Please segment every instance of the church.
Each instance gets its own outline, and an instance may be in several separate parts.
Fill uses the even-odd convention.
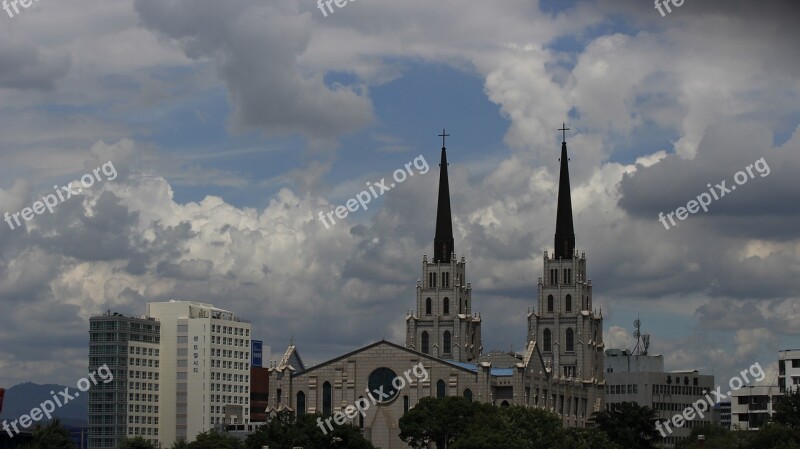
[[[563,138],[561,152],[554,252],[543,256],[543,276],[538,278],[537,304],[527,315],[527,339],[523,353],[483,352],[480,314],[473,311],[472,287],[467,278],[465,257],[456,258],[450,203],[446,148],[442,147],[433,258],[422,257],[422,280],[417,281],[415,309],[406,316],[406,338],[404,346],[382,340],[314,366],[305,366],[295,345],[289,345],[281,360],[269,367],[269,390],[268,415],[287,409],[299,415],[319,413],[327,417],[346,414],[346,422],[358,426],[375,447],[383,449],[405,449],[409,447],[398,437],[400,417],[424,397],[462,396],[468,400],[503,406],[515,405],[545,409],[560,415],[565,426],[585,427],[593,412],[605,409],[604,345],[602,338],[602,317],[592,310],[592,282],[588,279],[585,254],[576,252],[566,142]],[[361,413],[348,413],[357,402],[374,404]],[[428,376],[408,376],[409,369],[416,366],[423,366]],[[383,386],[385,394],[376,396],[370,393]],[[398,377],[404,381],[392,383]]]

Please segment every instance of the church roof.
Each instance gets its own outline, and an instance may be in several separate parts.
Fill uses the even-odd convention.
[[[513,368],[491,368],[490,375],[497,377],[513,377]],[[452,364],[469,370],[477,373],[477,365],[469,363],[463,362],[459,362],[447,361]]]

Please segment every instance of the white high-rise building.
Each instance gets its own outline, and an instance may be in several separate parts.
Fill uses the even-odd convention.
[[[792,391],[800,386],[800,349],[788,349],[779,351],[779,364],[778,383],[781,393],[786,393],[787,391]]]
[[[238,318],[231,312],[200,302],[172,300],[168,302],[148,303],[147,316],[155,318],[161,325],[160,354],[160,376],[161,384],[159,417],[160,441],[164,447],[177,440],[193,441],[197,434],[209,430],[219,423],[232,424],[247,424],[249,420],[251,324]]]

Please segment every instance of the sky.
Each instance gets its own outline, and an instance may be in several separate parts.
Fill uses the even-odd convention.
[[[308,0],[41,0],[13,15],[0,10],[0,213],[12,217],[0,224],[0,386],[24,382],[72,384],[88,370],[88,317],[108,311],[144,315],[147,302],[175,299],[211,303],[252,321],[253,331],[279,358],[292,337],[305,361],[316,364],[384,338],[403,344],[406,312],[413,308],[423,255],[432,255],[442,128],[446,130],[456,255],[466,259],[474,310],[482,314],[484,352],[524,348],[527,310],[535,305],[544,251],[552,252],[562,123],[566,123],[577,249],[586,253],[596,309],[602,310],[605,348],[632,349],[635,318],[651,336],[651,354],[663,354],[667,370],[694,369],[716,376],[719,384],[756,362],[775,371],[778,350],[800,347],[800,186],[800,61],[798,57],[800,2],[689,0],[662,15],[651,2],[628,0],[564,1],[506,0],[498,2],[353,0],[324,13]],[[369,204],[327,227],[317,218],[415,159],[428,164]],[[22,217],[18,226],[12,215],[49,196],[53,206]]]

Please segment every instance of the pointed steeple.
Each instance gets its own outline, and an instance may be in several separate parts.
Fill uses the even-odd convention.
[[[555,258],[569,259],[573,257],[575,245],[575,238],[571,202],[571,195],[569,177],[567,147],[564,134],[562,145],[560,163],[560,173],[558,199],[555,238]],[[560,130],[564,132],[569,129],[563,125]]]
[[[445,142],[444,138],[448,136],[443,128],[443,134],[439,136],[443,138],[443,144],[441,152],[440,175],[439,186],[435,236],[434,241],[434,251],[433,262],[449,263],[452,254],[454,250],[454,243],[449,192],[449,188]]]

